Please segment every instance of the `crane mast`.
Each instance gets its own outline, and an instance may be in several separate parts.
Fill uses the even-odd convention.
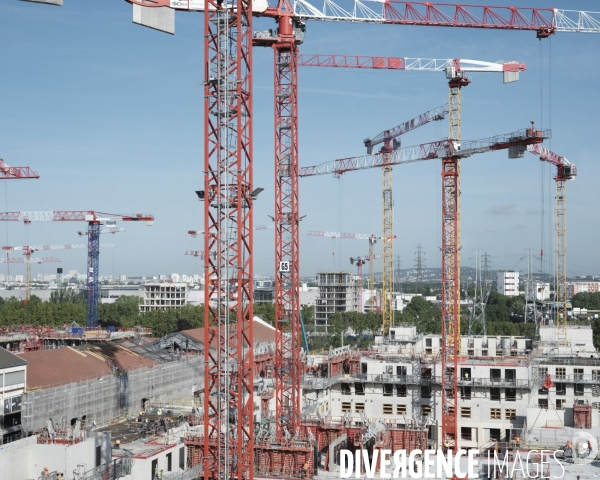
[[[557,167],[557,173],[555,177],[556,187],[555,229],[556,241],[556,284],[555,307],[555,320],[557,340],[560,345],[568,345],[567,326],[567,269],[566,260],[567,256],[566,245],[566,181],[574,179],[577,174],[577,167],[564,157],[560,156],[540,145],[530,145],[527,150],[539,157],[541,161],[546,161]]]
[[[385,335],[394,322],[393,300],[394,275],[393,270],[393,241],[395,237],[393,231],[393,171],[392,166],[394,149],[401,144],[394,139],[407,132],[415,129],[432,121],[443,119],[446,113],[445,105],[422,114],[392,129],[384,131],[373,139],[366,139],[364,143],[367,148],[368,154],[372,152],[373,146],[379,143],[383,143],[381,154],[383,164],[382,173],[382,241],[383,260],[382,277],[382,330]]]
[[[245,153],[249,160],[246,165],[239,165],[238,176],[249,175],[248,186],[252,186],[251,143],[252,139],[251,118],[252,93],[251,70],[251,29],[253,13],[276,18],[280,29],[274,39],[278,44],[301,19],[428,26],[462,27],[535,31],[540,39],[559,31],[600,32],[596,14],[550,9],[453,5],[428,2],[384,2],[368,0],[339,0],[340,5],[330,0],[314,7],[308,0],[280,0],[277,9],[270,9],[259,1],[246,3],[242,0],[234,0],[238,8],[231,8],[220,0],[185,0],[178,2],[167,0],[126,0],[133,4],[134,22],[174,33],[174,9],[204,11],[206,79],[205,94],[205,189],[207,200],[205,204],[205,224],[214,223],[215,229],[205,228],[205,258],[206,276],[205,297],[210,303],[211,293],[221,293],[220,286],[224,281],[228,289],[232,280],[238,287],[236,299],[238,326],[245,321],[250,324],[247,333],[251,333],[252,276],[245,291],[238,286],[247,282],[247,274],[252,272],[252,246],[251,209],[248,207],[250,227],[244,227],[240,218],[241,202],[236,203],[238,216],[229,215],[231,232],[218,227],[224,226],[219,213],[209,219],[209,206],[215,196],[209,192],[210,181],[219,192],[223,184],[237,193],[237,200],[242,199],[243,182],[234,183],[224,182],[208,168],[209,157],[233,154],[240,158]],[[243,387],[252,386],[252,368],[248,368],[249,382],[239,388],[234,396],[238,403],[237,414],[247,431],[238,428],[239,437],[233,439],[229,423],[219,421],[218,415],[209,418],[217,405],[210,393],[220,396],[218,371],[219,367],[211,366],[209,354],[205,352],[207,364],[205,379],[205,409],[204,478],[233,476],[239,479],[252,477],[252,412],[244,401]],[[454,241],[458,243],[459,199],[459,164],[448,158],[444,163],[443,177],[448,179],[448,201],[448,214],[454,209]],[[216,310],[207,309],[205,320],[205,345],[210,345],[215,336],[209,333],[236,308],[230,308],[228,296],[218,295]],[[237,275],[211,265],[211,246],[218,251],[232,249],[231,254],[218,254],[218,264],[227,265],[229,255],[238,259],[247,251],[247,261]],[[237,109],[222,109],[215,102],[219,92],[231,89],[236,91]],[[246,136],[241,128],[224,129],[231,135],[223,136],[216,134],[215,123],[229,123],[222,116],[244,122],[248,127]],[[144,21],[141,8],[170,7],[161,9],[166,21],[164,27],[148,15]],[[240,362],[252,364],[252,335],[241,342],[248,346],[248,356],[235,357]],[[234,59],[220,47],[221,39],[230,41],[231,49],[237,52]],[[243,75],[237,75],[237,88],[227,79],[239,73],[240,68],[246,69]],[[285,66],[276,65],[276,89],[279,76],[284,73]],[[276,64],[287,47],[276,47]],[[241,313],[246,299],[249,304],[246,317]],[[229,346],[225,347],[224,355],[235,364],[234,355],[227,356]],[[283,234],[280,219],[276,224],[276,232]],[[211,69],[211,62],[222,63],[221,68]],[[275,126],[281,126],[276,107]],[[282,55],[293,62],[297,59],[295,55]],[[453,296],[457,298],[459,285],[455,283]],[[458,265],[458,252],[455,251],[454,264]],[[212,441],[219,444],[217,448],[209,447]],[[276,145],[275,165],[279,164]],[[278,280],[284,285],[283,277],[277,275]],[[250,387],[249,398],[252,406],[252,391]],[[454,206],[451,200],[452,194],[456,196]],[[240,349],[236,344],[234,351],[239,354]],[[221,437],[227,445],[221,448]],[[218,201],[216,209],[224,208]],[[300,380],[292,377],[293,384]],[[283,257],[280,249],[276,255]],[[292,337],[297,333],[291,328]],[[292,114],[297,120],[297,111]],[[223,305],[222,298],[228,299]]]
[[[370,312],[376,312],[376,303],[375,280],[375,268],[374,264],[375,254],[375,246],[377,238],[374,236],[369,237],[369,270],[368,289],[370,290],[369,307]]]
[[[204,189],[200,198],[204,200],[204,252],[205,282],[204,351],[204,435],[203,456],[205,480],[233,478],[240,480],[253,479],[254,418],[253,405],[253,287],[252,276],[253,228],[253,201],[258,192],[253,190],[252,161],[252,14],[250,1],[237,0],[232,3],[209,0],[204,16],[204,60],[205,64],[204,103]]]
[[[453,448],[457,447],[458,437],[457,407],[458,403],[458,362],[460,351],[460,157],[443,157],[442,162],[442,282],[441,288],[442,346],[442,360],[442,439],[444,444]],[[448,140],[460,143],[460,128],[461,88],[469,84],[469,80],[461,74],[453,74],[449,82],[449,127]]]
[[[391,146],[389,141],[386,141],[385,150],[383,156],[386,165],[382,168],[382,250],[383,254],[382,269],[382,330],[385,336],[393,322],[393,318],[394,314],[392,301],[393,291],[393,194],[392,186],[393,178],[393,167],[388,165],[391,159]]]
[[[300,426],[301,398],[300,378],[302,374],[301,351],[299,286],[300,288],[299,208],[298,170],[299,166],[298,149],[298,120],[297,49],[293,26],[293,8],[287,0],[280,0],[278,7],[278,38],[273,45],[274,55],[275,153],[275,268],[275,317],[276,339],[275,366],[276,432],[279,438],[284,438],[284,427],[293,432]]]

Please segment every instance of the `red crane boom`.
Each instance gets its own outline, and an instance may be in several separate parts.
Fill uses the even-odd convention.
[[[40,178],[38,173],[33,171],[30,167],[26,166],[22,166],[12,167],[7,164],[4,160],[0,159],[0,179],[38,179]]]

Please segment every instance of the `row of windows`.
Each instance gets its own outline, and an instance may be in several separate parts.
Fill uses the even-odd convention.
[[[490,411],[490,419],[501,420],[502,418],[502,409],[500,408],[491,408]],[[505,420],[516,420],[516,409],[507,409],[509,408],[505,409],[505,417],[504,415]]]
[[[567,367],[555,367],[555,378],[560,379],[562,378],[565,379],[567,378]],[[584,373],[584,368],[573,368],[573,374],[576,379],[583,379]],[[549,373],[548,367],[539,367],[539,373],[542,379]],[[596,369],[591,371],[593,380],[600,379],[600,370]]]
[[[497,420],[502,420],[502,408],[490,408],[490,419]],[[516,409],[506,408],[504,411],[504,420],[516,420]],[[472,418],[472,411],[471,407],[460,407],[460,414],[461,418]],[[394,404],[383,404],[382,409],[382,413],[385,415],[394,415]],[[395,411],[396,415],[402,415],[407,413],[407,406],[402,404],[397,404]],[[432,407],[428,405],[421,405],[421,414],[426,415],[431,415],[432,411]],[[351,411],[351,402],[344,402],[342,405],[342,412]],[[364,412],[364,403],[355,403],[355,412]]]
[[[516,401],[517,397],[517,392],[516,388],[504,388],[504,397],[502,397],[500,388],[495,387],[490,389],[489,396],[491,400],[500,401],[503,399],[506,401]],[[407,397],[407,386],[403,385],[383,384],[383,396],[388,397],[392,396],[403,397]],[[460,396],[462,400],[472,400],[472,387],[460,387]],[[420,386],[420,398],[432,398],[432,390],[430,386]],[[357,382],[354,386],[354,391],[355,395],[365,395],[365,391],[364,384]],[[342,395],[352,395],[352,389],[351,384],[341,383],[341,391]]]
[[[407,413],[407,405],[403,404],[396,404],[394,410],[394,404],[383,404],[382,409],[382,413],[385,415],[403,415]],[[354,412],[359,413],[365,411],[365,403],[354,403]],[[352,412],[352,402],[342,402],[342,412]],[[431,415],[432,410],[431,406],[423,405],[421,408],[421,413],[424,415]]]
[[[556,388],[555,394],[558,396],[566,396],[566,383],[555,383],[555,390]],[[585,387],[584,384],[574,384],[573,393],[577,396],[584,395],[585,391]],[[547,395],[549,392],[549,390],[542,386],[543,387],[538,390],[538,394],[543,395]],[[597,391],[593,390],[592,392],[592,396],[598,396]]]
[[[538,401],[538,407],[542,409],[548,409],[549,407],[549,403],[548,398],[539,398]],[[566,402],[566,400],[564,399],[556,399],[555,403],[556,409],[557,410],[561,410],[563,409]]]
[[[365,410],[365,404],[363,403],[355,403],[354,407],[354,411],[357,413],[364,412]],[[342,402],[342,412],[351,412],[352,410],[352,403],[350,402]]]

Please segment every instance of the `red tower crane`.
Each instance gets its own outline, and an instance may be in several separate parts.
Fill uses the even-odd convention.
[[[568,344],[567,327],[567,277],[566,254],[566,182],[574,179],[577,174],[577,167],[564,157],[556,154],[541,145],[537,144],[528,146],[527,150],[538,157],[542,161],[548,162],[557,167],[557,173],[555,177],[556,187],[555,231],[556,239],[556,281],[555,310],[555,321],[557,340],[562,346]]]
[[[248,252],[248,268],[238,261],[238,285],[247,285],[251,266],[252,235],[250,207],[246,216],[241,213],[244,187],[250,192],[252,188],[252,75],[252,14],[273,17],[280,28],[253,36],[257,45],[273,45],[275,52],[275,138],[276,191],[276,225],[276,266],[286,266],[285,271],[276,272],[277,303],[284,306],[276,308],[277,336],[285,337],[279,326],[289,332],[290,345],[285,351],[296,352],[300,343],[299,314],[294,308],[299,285],[298,197],[297,112],[297,47],[304,35],[303,20],[316,20],[413,25],[503,29],[535,31],[540,39],[559,31],[581,31],[600,32],[595,14],[554,9],[452,5],[427,2],[408,2],[364,0],[343,0],[341,6],[330,0],[319,5],[311,5],[308,0],[279,0],[277,8],[269,8],[265,1],[234,0],[230,3],[208,0],[209,8],[204,0],[125,0],[133,4],[133,22],[174,34],[174,10],[205,11],[205,169],[205,191],[209,202],[205,202],[205,222],[215,224],[216,215],[209,218],[210,207],[238,209],[229,216],[235,231],[227,238],[236,238],[236,243],[230,245],[233,258],[238,259]],[[239,385],[230,407],[238,403],[238,413],[243,419],[236,428],[218,423],[214,402],[205,409],[204,471],[206,479],[235,471],[241,478],[252,478],[253,421],[247,407],[253,403],[251,389],[246,401],[238,402],[238,397],[252,382],[250,376],[248,381]],[[286,382],[278,382],[278,405],[277,414],[290,410],[281,399],[296,402],[288,425],[292,425],[299,410],[299,371],[293,354]],[[237,171],[230,171],[231,181],[217,183],[225,190],[237,191],[237,202],[209,196],[209,185],[215,185],[220,172],[228,172],[226,160],[220,170],[208,168],[222,152],[239,163]],[[217,373],[207,367],[206,398],[218,383]],[[205,252],[210,245],[225,245],[215,228],[215,240],[209,234],[205,239]],[[217,283],[221,277],[232,278],[219,270],[207,260],[205,266],[213,272]],[[211,327],[215,312],[207,314],[207,342],[212,339]],[[251,285],[237,300],[251,302]],[[239,308],[239,326],[244,329],[243,311],[248,309]],[[229,356],[232,360],[241,349],[234,346]],[[225,431],[223,443],[216,438],[218,431]],[[223,311],[230,312],[229,305],[224,305]],[[281,347],[278,351],[279,358],[283,358]],[[250,360],[237,362],[245,366]],[[223,92],[236,93],[223,97]],[[251,314],[245,321],[251,324]],[[55,3],[63,0],[47,0]],[[227,105],[225,110],[218,105]]]
[[[458,396],[458,363],[460,352],[460,324],[458,291],[459,285],[459,218],[458,168],[447,170],[446,164],[458,165],[459,159],[490,151],[509,149],[509,158],[521,158],[527,145],[538,144],[551,135],[549,130],[543,131],[535,130],[534,125],[530,128],[481,140],[460,142],[450,139],[417,146],[397,149],[383,162],[383,152],[363,157],[338,160],[317,166],[302,168],[299,173],[300,177],[345,172],[439,158],[443,162],[442,181],[442,325],[442,440],[453,448],[458,448],[458,424],[456,415]],[[445,176],[450,178],[447,182]]]
[[[88,255],[86,275],[87,281],[86,325],[90,327],[98,326],[99,283],[98,279],[100,246],[99,237],[100,228],[102,224],[113,224],[117,221],[142,221],[149,225],[153,225],[154,217],[149,214],[113,214],[94,211],[28,211],[24,212],[0,212],[0,221],[22,221],[27,225],[34,221],[49,221],[53,222],[64,221],[83,221],[88,223]]]

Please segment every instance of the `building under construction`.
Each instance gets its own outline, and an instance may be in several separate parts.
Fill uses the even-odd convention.
[[[315,304],[315,326],[326,331],[329,326],[329,317],[336,313],[341,313],[349,311],[358,311],[359,307],[357,293],[360,286],[355,280],[353,275],[349,272],[321,272],[317,273],[318,295]]]
[[[191,480],[202,472],[203,444],[203,357],[202,328],[170,334],[156,341],[128,340],[29,352],[18,355],[27,363],[27,386],[22,393],[22,434],[35,436],[12,442],[10,451],[23,453],[60,444],[66,460],[44,460],[53,472],[60,473],[71,467],[69,449],[99,448],[99,463],[88,471],[110,473],[134,480],[146,478],[145,472],[163,470],[164,478]],[[357,351],[347,346],[306,357],[302,385],[301,427],[294,431],[285,430],[283,441],[276,438],[275,406],[274,329],[255,318],[256,331],[254,417],[255,426],[254,475],[290,478],[315,477],[322,471],[337,472],[340,467],[340,449],[441,449],[441,390],[440,335],[419,334],[414,326],[392,326],[387,336],[378,336],[369,350]],[[590,327],[569,327],[567,345],[558,345],[554,327],[540,326],[540,338],[480,336],[463,336],[461,344],[458,414],[461,448],[493,451],[567,448],[576,431],[585,431],[597,439],[600,435],[600,357],[592,345]],[[19,480],[23,478],[8,473],[5,478]],[[86,372],[87,378],[77,378],[77,372]],[[7,456],[0,452],[0,468]]]

